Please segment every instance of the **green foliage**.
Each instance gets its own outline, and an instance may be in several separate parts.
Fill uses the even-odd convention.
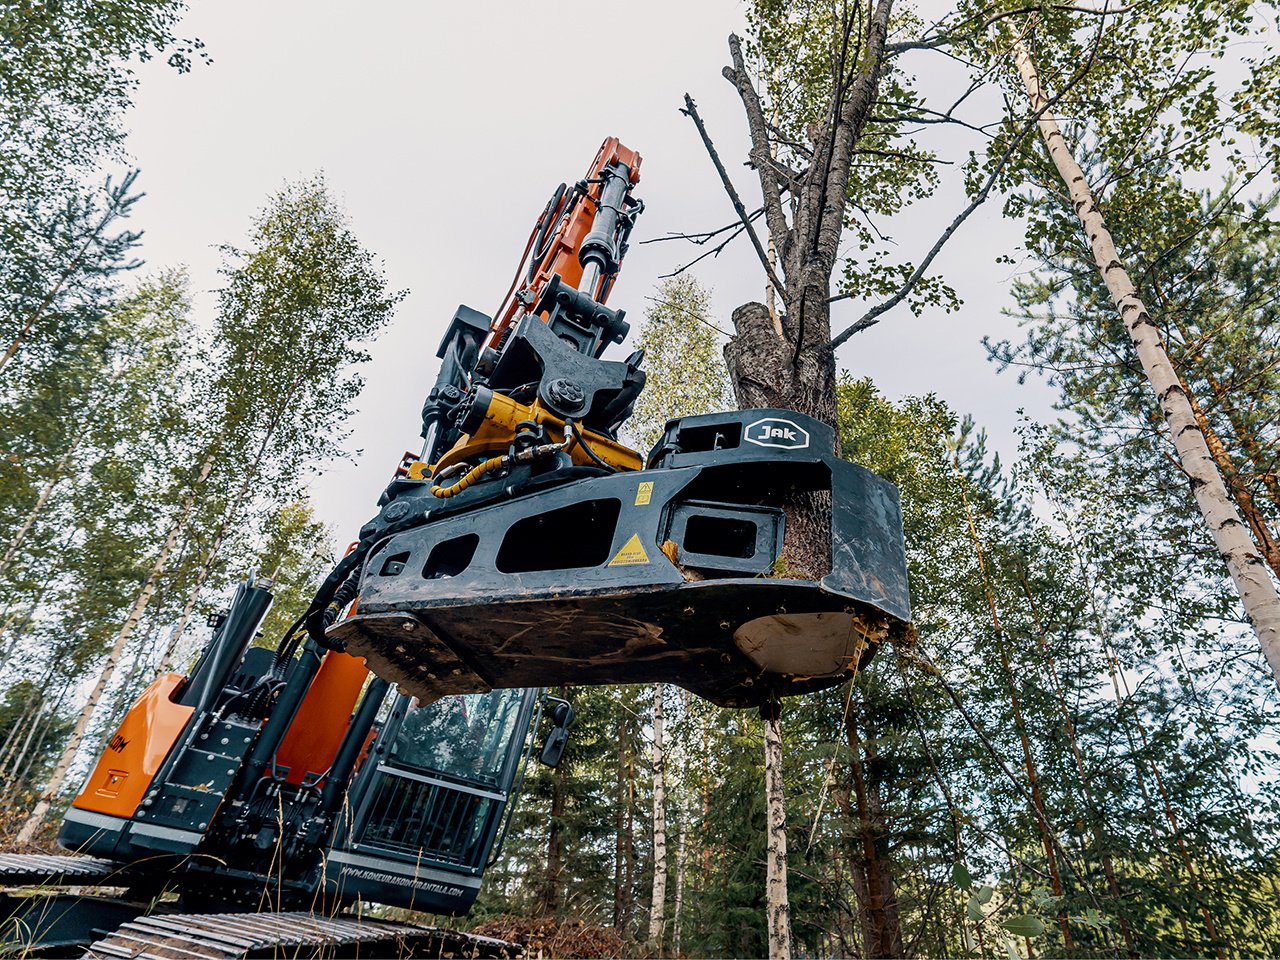
[[[938,157],[918,140],[912,114],[921,102],[914,77],[891,62],[881,74],[876,121],[864,128],[855,146],[847,189],[848,211],[837,295],[870,302],[894,294],[915,271],[915,264],[902,258],[888,221],[912,204],[932,196],[939,184]],[[866,51],[859,48],[856,25],[851,38],[843,38],[841,16],[860,24],[863,13],[847,5],[783,0],[756,0],[748,8],[747,53],[760,90],[764,115],[776,128],[776,156],[783,169],[801,171],[811,163],[815,131],[827,123],[828,100],[841,51],[848,51],[854,57],[848,68],[850,76],[865,66]],[[906,301],[917,316],[928,306],[937,306],[949,312],[961,306],[956,292],[939,277],[926,274],[919,279]],[[912,11],[895,11],[889,28],[894,37],[919,33],[925,26]]]
[[[709,294],[691,275],[683,274],[661,282],[656,289],[651,306],[647,308],[635,342],[635,348],[645,350],[648,379],[625,429],[638,448],[646,453],[657,440],[669,419],[724,410],[734,406],[724,362],[710,316]]]
[[[137,84],[135,64],[161,54],[180,73],[191,69],[194,58],[204,57],[201,41],[177,39],[173,32],[187,4],[173,0],[19,0],[0,8],[0,127],[7,132],[0,149],[0,187],[10,199],[30,192],[46,196],[118,149],[123,137],[121,122]]]
[[[275,601],[261,628],[262,642],[268,646],[278,643],[286,630],[309,605],[322,578],[332,567],[335,560],[329,528],[316,517],[309,503],[302,501],[292,501],[274,507],[267,517],[262,534],[262,546],[257,565],[258,574],[270,579]]]
[[[136,265],[128,256],[139,235],[119,227],[139,195],[132,190],[136,171],[101,189],[86,189],[86,180],[97,177],[100,164],[122,158],[123,119],[137,84],[136,64],[159,54],[182,73],[204,54],[201,42],[178,39],[173,33],[186,4],[172,0],[22,0],[0,7],[0,157],[0,299],[6,360],[21,346],[41,346],[54,354],[63,346],[65,333],[92,321],[92,313],[113,288],[112,275]]]

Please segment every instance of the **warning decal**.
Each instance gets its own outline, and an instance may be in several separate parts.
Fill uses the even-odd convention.
[[[639,483],[634,503],[635,506],[644,506],[650,504],[654,483],[652,480]]]
[[[607,566],[636,565],[650,564],[650,560],[641,542],[637,532],[629,539],[610,562]]]

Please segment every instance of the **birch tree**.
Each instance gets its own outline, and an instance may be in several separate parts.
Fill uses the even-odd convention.
[[[38,803],[19,834],[24,843],[34,835],[66,778],[99,701],[123,654],[162,584],[180,544],[195,532],[189,529],[198,507],[213,506],[214,528],[188,591],[181,620],[189,616],[228,533],[254,495],[292,490],[297,481],[296,456],[302,451],[315,462],[342,453],[343,427],[363,382],[353,368],[368,358],[362,346],[388,322],[400,294],[389,293],[374,256],[360,244],[341,209],[334,203],[321,177],[283,188],[254,222],[251,248],[224,247],[226,286],[220,291],[213,374],[197,398],[207,425],[188,465],[178,471],[180,495],[142,584],[114,638],[105,663]],[[166,658],[180,633],[175,631]]]
[[[88,178],[97,178],[101,164],[123,159],[124,119],[136,88],[138,63],[161,55],[177,71],[185,73],[204,55],[201,41],[179,39],[174,33],[186,5],[176,0],[71,0],[65,3],[8,3],[0,11],[0,188],[0,371],[33,341],[58,341],[58,325],[84,321],[69,305],[94,301],[111,274],[132,264],[129,252],[140,235],[119,227],[139,195],[134,190],[135,170],[100,191],[85,189]]]
[[[1195,409],[1196,400],[1171,363],[1158,325],[1142,300],[1109,231],[1099,203],[1058,122],[1023,34],[1006,32],[1005,39],[1037,122],[1042,141],[1088,241],[1095,265],[1130,340],[1143,374],[1155,392],[1171,443],[1208,532],[1231,577],[1276,682],[1280,685],[1280,596],[1265,561],[1229,495]]]
[[[660,953],[662,949],[666,920],[667,877],[668,873],[666,801],[666,759],[664,739],[664,686],[658,683],[654,688],[652,723],[651,763],[653,768],[652,815],[653,877],[647,938],[651,948]]]

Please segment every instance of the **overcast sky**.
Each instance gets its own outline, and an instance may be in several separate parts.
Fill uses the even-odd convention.
[[[391,287],[410,291],[364,369],[368,383],[350,427],[355,463],[335,465],[313,483],[314,505],[342,542],[354,539],[404,450],[418,450],[419,407],[435,376],[437,342],[458,302],[491,313],[506,289],[532,223],[556,184],[581,178],[604,136],[615,135],[644,156],[638,195],[648,203],[633,240],[724,225],[734,216],[690,121],[678,112],[685,91],[692,93],[748,203],[759,193],[744,160],[747,141],[741,107],[719,70],[727,60],[726,35],[742,25],[743,7],[728,0],[654,0],[622,7],[584,2],[243,2],[194,0],[179,33],[203,39],[214,62],[182,77],[160,64],[147,64],[130,118],[129,148],[148,196],[136,209],[135,226],[145,230],[143,254],[149,266],[188,265],[201,317],[209,317],[219,258],[214,245],[244,239],[252,215],[284,181],[322,170],[349,210],[356,233],[384,261]],[[1017,252],[1021,228],[1002,219],[996,199],[967,222],[935,265],[966,301],[959,314],[893,312],[842,347],[838,364],[856,376],[871,375],[890,397],[935,392],[987,428],[1001,453],[1013,455],[1017,407],[1047,419],[1052,394],[1041,384],[1021,385],[986,361],[980,337],[1017,335],[1001,311],[1009,302],[1010,267],[995,264],[996,255]],[[763,296],[762,272],[745,242],[694,270],[712,291],[716,322],[724,328],[736,304]],[[660,276],[690,257],[693,247],[664,243],[632,248],[610,305],[626,308],[635,327]],[[908,257],[918,258],[963,205],[958,166],[943,168],[944,188],[936,199],[884,228]],[[908,64],[926,90],[944,96],[955,80],[943,58],[926,52]],[[934,148],[959,160],[977,143],[951,132]],[[836,306],[832,323],[853,322],[867,305],[847,302]]]

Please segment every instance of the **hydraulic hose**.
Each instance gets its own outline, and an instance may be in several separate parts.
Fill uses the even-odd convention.
[[[585,441],[582,436],[577,425],[571,420],[567,421],[569,429],[577,443],[592,461],[602,468],[611,473],[617,473],[617,468],[607,463],[594,452]]]
[[[437,485],[432,486],[431,491],[433,496],[444,499],[452,497],[466,489],[483,476],[488,473],[504,466],[509,461],[509,456],[503,455],[486,460],[471,469],[460,479],[448,487]]]
[[[434,485],[431,489],[432,496],[443,499],[452,497],[462,492],[486,474],[517,462],[526,462],[545,456],[565,451],[576,441],[581,444],[581,438],[577,428],[572,419],[566,419],[565,423],[564,440],[559,443],[543,444],[510,454],[490,458],[470,469],[461,479],[449,486]],[[588,454],[607,468],[609,467],[588,450]],[[442,478],[459,465],[455,465],[440,474]]]
[[[354,600],[358,592],[358,569],[369,549],[369,544],[362,542],[339,562],[321,585],[304,617],[304,623],[308,637],[323,649],[343,651],[346,647],[341,642],[330,639],[326,633],[327,628],[335,621],[344,607]]]

